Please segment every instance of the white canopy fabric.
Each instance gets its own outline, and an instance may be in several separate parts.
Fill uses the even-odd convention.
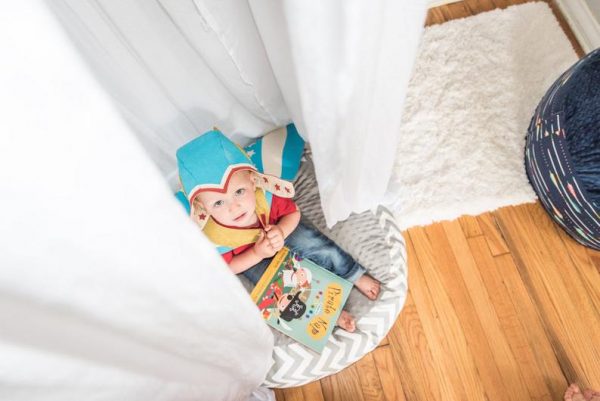
[[[271,363],[272,335],[236,277],[232,276],[218,254],[177,203],[153,162],[149,159],[84,65],[42,2],[13,2],[0,14],[0,47],[4,55],[0,67],[0,106],[4,112],[0,124],[0,304],[0,400],[78,401],[83,400],[247,400],[249,393],[261,383]]]
[[[108,92],[113,95],[149,153],[174,188],[177,184],[175,149],[215,126],[242,144],[292,120],[312,147],[321,199],[328,226],[346,218],[352,212],[361,212],[381,203],[387,188],[395,157],[403,102],[425,16],[426,0],[379,0],[375,2],[352,1],[236,0],[58,0],[50,3],[101,79]]]
[[[0,400],[243,400],[261,383],[271,362],[272,336],[242,287],[171,195],[176,184],[175,149],[215,125],[241,143],[293,120],[313,147],[319,185],[328,225],[380,202],[391,172],[404,94],[425,14],[425,0],[333,1],[154,0],[52,0],[49,11],[42,0],[7,3],[0,15],[0,106],[4,112],[0,124],[0,318]],[[77,52],[59,27],[58,20],[78,47]]]
[[[283,96],[294,120],[311,145],[323,211],[328,226],[345,219],[353,212],[362,212],[383,202],[395,159],[404,99],[426,14],[427,0],[382,0],[374,1],[352,0],[305,1],[283,0],[249,0],[253,14]]]

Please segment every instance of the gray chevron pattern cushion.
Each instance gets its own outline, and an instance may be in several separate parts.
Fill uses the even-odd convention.
[[[338,328],[335,329],[325,349],[320,355],[273,329],[275,344],[273,356],[273,364],[264,383],[267,387],[292,387],[302,385],[337,372],[356,361],[375,348],[385,336],[394,323],[404,304],[407,292],[407,265],[404,239],[396,225],[391,213],[383,207],[356,215],[335,225],[331,230],[327,229],[321,208],[318,190],[309,151],[305,154],[309,160],[302,164],[295,183],[296,193],[295,199],[305,217],[367,268],[369,274],[382,282],[382,290],[378,300],[372,302],[353,288],[346,307],[357,319],[357,330],[353,333],[348,333]]]

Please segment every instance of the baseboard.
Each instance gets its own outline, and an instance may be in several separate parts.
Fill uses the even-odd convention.
[[[555,0],[556,5],[557,4],[585,52],[587,53],[599,47],[600,47],[600,22],[594,16],[585,0]]]

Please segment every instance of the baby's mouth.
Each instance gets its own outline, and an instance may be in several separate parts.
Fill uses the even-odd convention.
[[[245,211],[243,214],[235,218],[234,219],[235,222],[238,222],[239,221],[245,217],[247,213]]]

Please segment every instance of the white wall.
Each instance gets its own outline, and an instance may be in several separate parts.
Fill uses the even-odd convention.
[[[600,1],[598,0],[585,0],[596,20],[600,23]]]
[[[586,53],[596,48],[600,47],[600,0],[555,0],[564,15],[569,25]]]

